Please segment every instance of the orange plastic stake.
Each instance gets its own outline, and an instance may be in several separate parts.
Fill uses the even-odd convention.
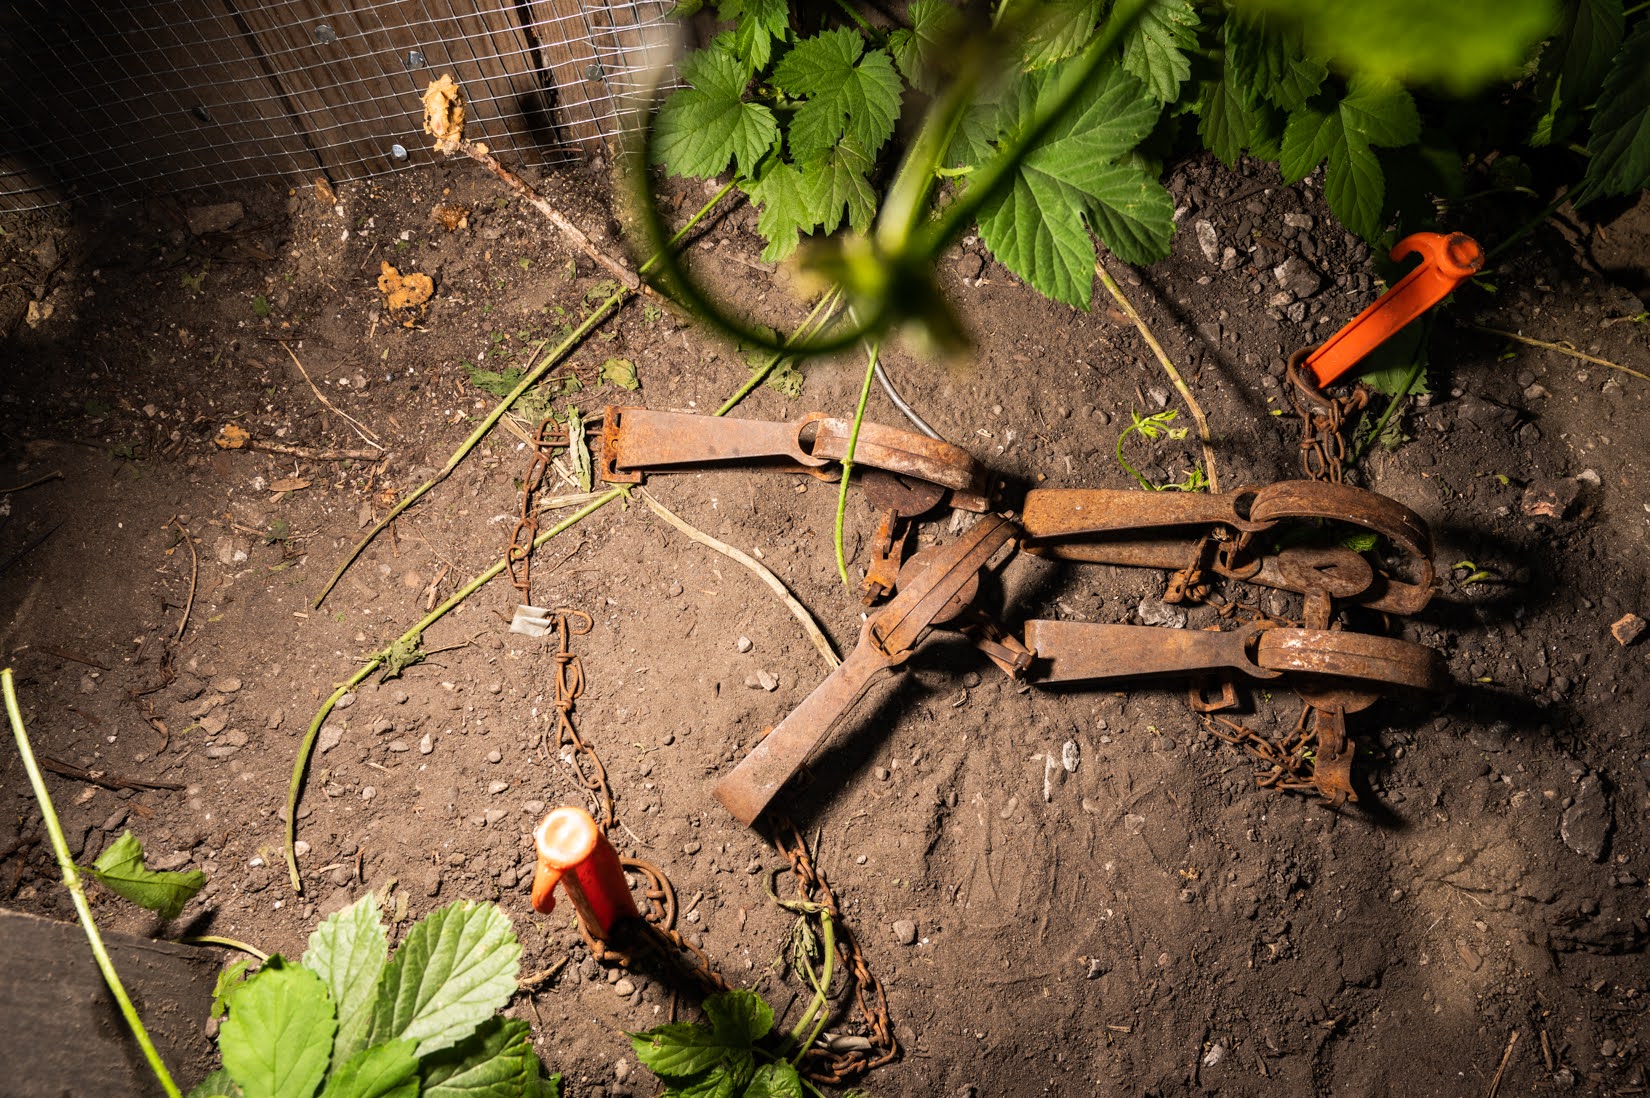
[[[1394,334],[1443,299],[1463,281],[1483,268],[1484,251],[1474,239],[1462,233],[1444,234],[1425,232],[1405,237],[1392,249],[1391,258],[1396,261],[1418,252],[1422,259],[1420,264],[1305,359],[1306,371],[1319,387],[1328,386]]]
[[[550,811],[534,830],[537,864],[532,891],[532,906],[541,913],[553,912],[555,902],[553,891],[558,882],[562,885],[588,935],[599,940],[608,940],[616,923],[628,918],[641,918],[616,852],[585,809],[563,805]]]

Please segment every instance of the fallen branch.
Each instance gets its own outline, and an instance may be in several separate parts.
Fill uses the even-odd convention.
[[[157,790],[178,791],[186,788],[184,784],[171,782],[152,782],[118,775],[98,774],[41,754],[38,758],[42,768],[60,776],[89,783],[113,790],[153,791]]]
[[[1208,489],[1211,493],[1219,491],[1212,446],[1212,436],[1204,413],[1180,374],[1141,316],[1103,265],[1097,261],[1094,267],[1100,280],[1133,323],[1169,377],[1174,387],[1186,404],[1196,424],[1203,453]]]
[[[1515,1028],[1511,1033],[1505,1048],[1498,1067],[1491,1081],[1486,1098],[1496,1098],[1505,1073],[1521,1032]]]
[[[1531,346],[1554,351],[1576,359],[1616,370],[1650,382],[1650,375],[1599,357],[1579,351],[1567,341],[1550,342],[1532,338],[1513,332],[1482,325],[1472,324],[1467,327],[1479,332],[1496,336]]]
[[[0,495],[7,495],[22,491],[56,479],[61,479],[64,475],[61,471],[57,470],[16,486],[8,488],[0,489]]]
[[[757,575],[782,601],[798,621],[829,667],[834,670],[841,662],[830,642],[807,610],[766,566],[738,549],[728,545],[699,530],[664,507],[644,489],[638,489],[637,494],[658,516],[690,538],[743,565]]]

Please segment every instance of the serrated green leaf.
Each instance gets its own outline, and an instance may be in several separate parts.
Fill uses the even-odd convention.
[[[667,1090],[668,1098],[738,1098],[744,1093],[739,1074],[730,1066],[724,1066],[703,1076],[682,1081]]]
[[[82,871],[98,880],[117,894],[167,920],[174,919],[206,883],[206,876],[198,870],[183,872],[150,870],[144,864],[144,853],[141,842],[128,830],[99,856],[92,867],[81,867]]]
[[[1543,52],[1542,69],[1553,73],[1566,99],[1577,108],[1589,106],[1602,86],[1611,68],[1611,62],[1625,39],[1625,16],[1622,0],[1572,0],[1566,6],[1559,31]]]
[[[236,992],[229,1016],[219,1031],[219,1045],[224,1066],[248,1098],[312,1098],[326,1070],[336,1026],[333,1004],[321,979],[306,968],[289,964],[275,954]]]
[[[788,1062],[781,1061],[763,1065],[756,1070],[744,1094],[744,1098],[803,1098],[802,1082],[798,1073]]]
[[[223,1016],[234,991],[241,987],[251,963],[251,959],[241,959],[221,970],[215,983],[209,1017],[218,1018]]]
[[[911,27],[897,29],[888,37],[888,48],[900,72],[911,85],[930,95],[939,93],[944,66],[941,59],[952,46],[962,23],[957,9],[945,0],[917,0],[909,5],[906,15]]]
[[[384,970],[375,1003],[370,1040],[371,1044],[402,1037],[416,1042],[419,1057],[460,1042],[503,1006],[514,992],[521,948],[507,918],[495,905],[458,901],[431,913],[415,925]]]
[[[1184,52],[1196,46],[1199,18],[1190,0],[1148,0],[1124,37],[1122,63],[1124,68],[1138,77],[1153,96],[1163,103],[1171,103],[1179,99],[1179,85],[1191,75],[1190,61]]]
[[[765,261],[777,262],[787,258],[797,247],[799,233],[811,229],[814,220],[811,215],[810,186],[796,167],[779,161],[769,165],[759,180],[748,184],[741,184],[741,188],[759,208],[758,229],[768,242],[761,255]]]
[[[805,165],[802,170],[805,183],[812,184],[806,188],[809,221],[828,235],[840,227],[845,215],[851,228],[858,233],[868,230],[874,218],[877,206],[877,196],[868,179],[872,164],[855,139],[845,138],[820,161]]]
[[[1226,66],[1234,71],[1234,82],[1249,103],[1264,101],[1286,112],[1296,110],[1318,91],[1327,75],[1327,67],[1321,59],[1307,56],[1299,30],[1292,27],[1280,29],[1276,20],[1262,13],[1240,12],[1231,13],[1223,27]]]
[[[1107,0],[1050,0],[1037,6],[1035,23],[1026,38],[1022,56],[1024,68],[1033,70],[1057,63],[1077,54],[1088,45],[1107,5]]]
[[[1588,145],[1590,157],[1577,200],[1577,204],[1607,195],[1624,195],[1650,186],[1650,19],[1640,19],[1620,50],[1604,82],[1598,105],[1592,119]]]
[[[541,1065],[533,1048],[529,1025],[523,1021],[495,1016],[482,1024],[470,1037],[425,1059],[420,1068],[423,1085],[422,1098],[515,1098],[536,1094],[532,1087],[540,1081]]]
[[[742,100],[750,76],[741,63],[719,46],[696,52],[683,61],[679,71],[686,86],[673,93],[661,107],[654,125],[655,160],[680,176],[708,178],[722,173],[732,160],[741,174],[749,176],[772,147],[778,134],[778,125],[768,107]]]
[[[322,979],[335,1006],[338,1025],[334,1054],[336,1062],[343,1062],[364,1047],[372,1020],[378,981],[388,961],[389,945],[376,894],[370,891],[358,901],[324,919],[311,935],[301,963]]]
[[[786,0],[721,0],[717,11],[723,20],[738,20],[733,35],[735,56],[746,60],[751,71],[759,71],[767,66],[772,57],[773,41],[785,41],[789,35],[789,9]]]
[[[414,1053],[414,1043],[409,1040],[397,1040],[371,1046],[353,1055],[330,1073],[319,1098],[416,1098],[419,1092],[418,1061]]]
[[[703,1008],[717,1040],[728,1046],[750,1045],[768,1034],[773,1027],[774,1013],[768,1003],[757,993],[743,989],[733,989],[727,992],[711,996],[704,1001]]]
[[[1230,64],[1223,66],[1221,79],[1204,82],[1198,104],[1198,132],[1207,148],[1230,167],[1247,148],[1261,156],[1275,155],[1277,135],[1272,109],[1264,103],[1251,101],[1238,83],[1235,69]]]
[[[187,1092],[185,1098],[242,1098],[242,1092],[229,1075],[228,1071],[221,1068],[212,1073]]]
[[[1095,254],[1085,217],[1113,252],[1130,262],[1149,262],[1165,254],[1172,227],[1172,205],[1165,191],[1140,169],[1115,163],[1153,128],[1160,109],[1129,73],[1108,64],[1094,78],[1067,114],[1023,159],[1010,189],[985,205],[978,218],[982,236],[997,258],[1047,297],[1086,308],[1090,300]],[[1052,92],[1056,69],[1030,74],[1004,109],[1008,135],[1038,112],[1040,102]]]
[[[793,159],[800,162],[831,149],[845,134],[854,137],[869,156],[874,156],[893,132],[900,105],[901,82],[887,53],[880,49],[866,50],[863,38],[851,28],[837,28],[798,42],[773,69],[772,82],[788,95],[807,98],[796,110],[787,129],[787,142]]]
[[[628,1034],[639,1062],[657,1075],[667,1078],[687,1078],[711,1071],[719,1065],[728,1049],[708,1027],[689,1023],[669,1023],[644,1032]]]
[[[1456,94],[1466,94],[1518,72],[1534,44],[1550,32],[1558,20],[1555,0],[1383,0],[1378,3],[1347,3],[1342,0],[1243,0],[1244,10],[1270,12],[1300,28],[1312,54],[1333,59],[1342,70],[1410,83],[1437,84]]]
[[[600,370],[600,378],[628,391],[639,390],[640,384],[636,367],[630,360],[622,358],[610,358],[605,361]]]
[[[1325,194],[1333,211],[1347,228],[1369,240],[1381,231],[1385,189],[1383,172],[1371,146],[1401,146],[1415,141],[1420,131],[1419,117],[1410,94],[1398,85],[1371,77],[1354,76],[1349,83],[1346,97],[1326,106],[1317,100],[1291,113],[1283,135],[1280,164],[1286,182],[1298,182],[1327,158]]]

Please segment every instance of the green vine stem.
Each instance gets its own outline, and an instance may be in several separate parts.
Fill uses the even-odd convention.
[[[829,1018],[829,989],[833,974],[833,967],[836,951],[834,920],[830,911],[823,908],[819,910],[823,943],[823,974],[817,978],[810,965],[806,966],[808,978],[815,988],[815,996],[791,1033],[792,1041],[798,1040],[804,1028],[812,1021],[812,1028],[805,1041],[801,1042],[791,1062],[794,1067],[799,1066],[806,1053],[813,1047]]]
[[[796,331],[785,341],[788,346],[799,340],[815,335],[834,319],[842,300],[841,289],[834,289],[822,297]],[[794,355],[775,351],[713,415],[723,416],[763,383],[781,363]]]
[[[833,536],[836,564],[845,587],[852,593],[853,589],[846,563],[844,545],[844,530],[848,491],[858,439],[867,406],[879,356],[879,346],[875,341],[867,345],[868,365],[859,396],[846,450],[842,460],[842,470],[834,522]]]
[[[499,560],[474,578],[402,635],[389,647],[372,655],[359,670],[335,690],[322,705],[310,724],[300,745],[289,784],[286,808],[285,853],[291,886],[295,893],[303,893],[302,879],[297,865],[296,834],[297,809],[309,764],[320,729],[341,698],[363,682],[388,661],[394,651],[415,652],[425,631],[473,593],[506,569],[508,557]],[[628,488],[618,487],[607,491],[533,540],[532,548],[536,549],[599,509],[628,494]]]
[[[622,286],[588,314],[582,323],[534,366],[457,448],[440,471],[404,498],[360,540],[338,568],[314,601],[313,608],[318,609],[348,569],[382,530],[448,476],[479,443],[516,401],[543,378],[545,374],[581,343],[605,318],[638,292]],[[663,254],[674,248],[734,188],[731,182],[721,189],[641,267],[640,273],[646,275]]]
[[[181,1093],[155,1047],[116,971],[92,916],[86,894],[76,866],[69,852],[61,825],[37,764],[22,718],[15,690],[13,669],[7,667],[0,675],[7,715],[63,877],[63,883],[69,891],[97,964],[127,1023],[157,1079],[169,1098],[181,1098]]]

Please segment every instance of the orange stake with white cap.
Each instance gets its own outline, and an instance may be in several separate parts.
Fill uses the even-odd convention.
[[[602,942],[611,939],[614,926],[625,919],[642,917],[628,886],[616,852],[586,810],[572,806],[560,806],[548,813],[534,831],[537,863],[532,892],[532,906],[542,914],[554,911],[554,888],[560,882],[589,936]]]

